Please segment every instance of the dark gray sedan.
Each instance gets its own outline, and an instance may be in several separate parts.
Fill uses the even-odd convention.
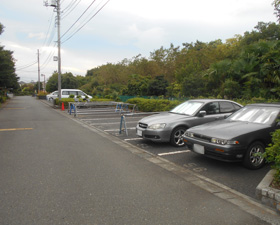
[[[263,166],[264,160],[261,156],[255,153],[262,153],[265,151],[265,147],[271,142],[271,133],[280,127],[280,123],[278,122],[280,109],[280,104],[251,104],[241,109],[222,121],[214,122],[188,129],[183,136],[183,138],[188,148],[194,152],[212,158],[224,161],[232,162],[241,161],[246,168],[253,169],[257,169]]]
[[[169,142],[173,145],[177,147],[184,146],[184,142],[182,136],[187,129],[194,126],[210,122],[217,120],[224,119],[235,111],[241,108],[243,106],[233,101],[218,99],[199,99],[195,100],[190,100],[183,103],[177,106],[169,112],[164,112],[151,116],[145,117],[138,122],[136,129],[137,135],[145,139],[151,140],[155,142]]]

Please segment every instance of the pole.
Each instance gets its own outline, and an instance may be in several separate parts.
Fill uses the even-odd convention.
[[[60,33],[60,0],[57,0],[57,17],[58,33],[58,38],[57,36],[58,42],[58,93],[59,93],[58,95],[60,101],[61,99],[61,54],[60,50],[61,46]]]
[[[37,94],[41,93],[40,92],[40,61],[39,52],[39,48],[37,51],[38,65],[38,93]]]

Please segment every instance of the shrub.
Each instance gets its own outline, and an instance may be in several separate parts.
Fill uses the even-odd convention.
[[[37,96],[46,96],[47,94],[48,93],[42,91],[38,93]]]
[[[139,110],[145,112],[155,112],[164,111],[168,111],[175,107],[176,106],[181,103],[180,101],[176,100],[170,101],[172,100],[157,99],[153,99],[135,98],[131,98],[133,99],[128,99],[127,102],[131,104],[136,104]]]
[[[0,103],[4,103],[7,99],[7,97],[1,96],[0,97]]]
[[[273,163],[272,168],[273,168],[277,171],[276,172],[274,176],[274,182],[276,182],[279,186],[280,184],[280,129],[279,129],[272,133],[272,143],[267,147],[265,152],[263,155],[267,162],[271,162]]]

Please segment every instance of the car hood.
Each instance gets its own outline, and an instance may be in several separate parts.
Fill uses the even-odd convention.
[[[194,127],[190,128],[188,131],[195,133],[204,135],[209,137],[213,137],[225,139],[229,139],[240,136],[244,134],[245,134],[262,130],[267,129],[271,127],[270,125],[253,123],[239,121],[221,120],[223,121],[218,121],[209,123]]]
[[[148,124],[165,123],[171,123],[175,121],[177,122],[182,120],[183,121],[189,118],[192,118],[192,116],[185,115],[172,113],[168,112],[164,112],[154,115],[145,117],[138,122],[144,123],[150,125]]]

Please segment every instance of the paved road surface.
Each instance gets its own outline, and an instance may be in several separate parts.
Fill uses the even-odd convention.
[[[32,97],[15,97],[0,109],[0,225],[19,225],[82,224],[208,224],[276,224],[279,217],[274,215],[269,209],[252,204],[248,207],[243,205],[242,200],[229,198],[225,200],[199,186],[205,186],[203,182],[197,181],[197,185],[170,170],[164,168],[158,163],[153,163],[156,159],[146,160],[150,157],[143,157],[139,154],[134,154],[130,146],[110,140],[106,135],[99,135],[96,131],[83,126]]]

